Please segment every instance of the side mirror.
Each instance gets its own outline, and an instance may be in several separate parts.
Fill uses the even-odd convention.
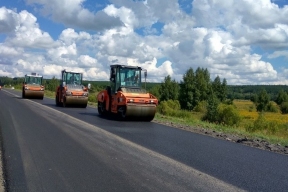
[[[63,81],[62,85],[64,86],[62,87],[66,86],[66,82]]]
[[[92,84],[88,83],[88,89],[91,89],[91,85]]]

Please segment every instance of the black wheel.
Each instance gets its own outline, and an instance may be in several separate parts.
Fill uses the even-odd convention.
[[[22,98],[25,98],[25,92],[26,91],[22,90]]]
[[[64,106],[62,107],[68,107],[68,104],[66,102],[66,98],[64,97],[62,105]]]
[[[105,102],[101,103],[103,102],[98,102],[98,111],[99,115],[105,115],[106,111],[105,106],[106,106]]]
[[[55,98],[56,104],[56,106],[60,106],[59,98],[58,93]]]
[[[127,119],[126,112],[126,108],[127,107],[123,106],[119,108],[118,111],[118,118],[119,120],[123,120]]]
[[[151,115],[153,116],[148,116],[143,119],[145,121],[149,122],[153,120],[155,115]]]

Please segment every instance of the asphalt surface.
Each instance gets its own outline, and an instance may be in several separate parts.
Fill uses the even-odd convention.
[[[0,94],[0,122],[4,170],[6,182],[6,188],[10,191],[182,191],[239,191],[243,190],[250,191],[284,191],[288,190],[288,160],[287,156],[242,145],[150,122],[140,122],[134,121],[124,122],[99,117],[96,108],[66,108],[56,107],[54,100],[44,98],[44,100],[32,100],[20,98],[20,91],[1,89]]]

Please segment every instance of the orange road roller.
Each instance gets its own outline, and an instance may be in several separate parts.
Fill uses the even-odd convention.
[[[22,87],[22,98],[35,98],[44,100],[43,99],[44,95],[44,91],[45,89],[43,85],[43,76],[40,75],[35,73],[31,73],[30,75],[28,74],[25,75],[24,80]]]
[[[83,74],[75,72],[63,70],[61,72],[61,76],[60,85],[57,87],[55,97],[56,105],[65,107],[70,106],[76,106],[84,108],[86,108],[88,103],[88,88],[89,90],[91,85],[89,83],[87,87],[82,84],[82,78]]]
[[[111,65],[110,76],[110,86],[98,93],[97,97],[98,105],[98,111],[99,115],[116,115],[121,120],[130,119],[134,119],[146,121],[153,121],[156,111],[156,107],[158,104],[158,99],[153,95],[146,91],[146,89],[142,88],[142,83],[141,78],[144,73],[145,83],[146,85],[147,70],[141,68],[137,66],[117,65]]]

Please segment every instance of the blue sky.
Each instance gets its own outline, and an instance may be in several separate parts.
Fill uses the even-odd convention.
[[[0,0],[0,76],[18,77],[23,76],[27,73],[36,72],[47,78],[60,77],[60,71],[64,69],[84,72],[84,79],[95,80],[108,80],[109,66],[115,62],[130,65],[138,65],[148,70],[148,81],[161,82],[168,75],[180,82],[183,75],[190,67],[194,69],[198,67],[208,68],[212,80],[218,75],[221,79],[225,78],[229,84],[288,84],[288,19],[288,2],[284,0],[213,0],[103,0],[99,1],[86,0]]]

